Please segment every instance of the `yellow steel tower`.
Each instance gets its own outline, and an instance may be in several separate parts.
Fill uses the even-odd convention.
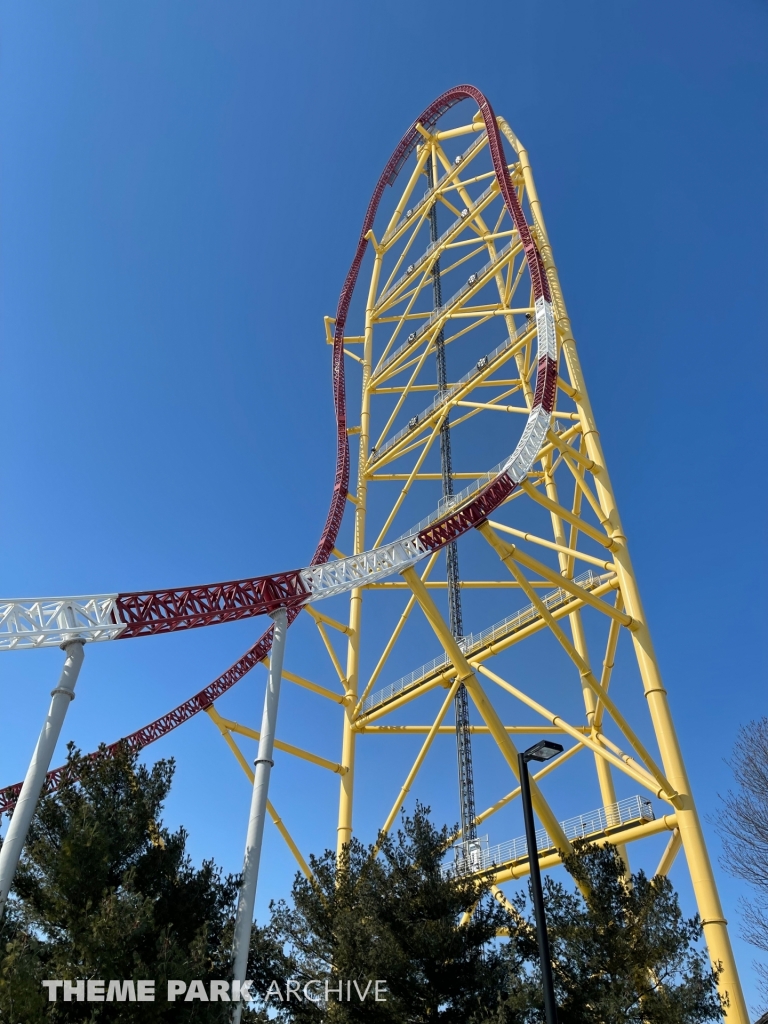
[[[728,1000],[728,1021],[749,1023],[720,900],[644,611],[526,150],[502,118],[494,119],[506,148],[506,170],[531,232],[549,287],[556,331],[558,380],[551,421],[531,471],[490,517],[457,541],[461,576],[450,583],[442,549],[394,577],[354,588],[348,595],[305,610],[314,619],[342,687],[339,693],[287,672],[285,676],[340,705],[342,738],[338,764],[279,743],[278,747],[339,773],[338,848],[352,837],[355,801],[365,798],[365,777],[356,770],[357,747],[411,737],[414,759],[401,780],[377,773],[376,786],[392,787],[383,829],[390,829],[409,793],[419,794],[420,771],[429,753],[456,734],[451,711],[458,688],[465,685],[474,718],[468,730],[484,765],[495,746],[492,802],[475,815],[478,829],[518,798],[517,749],[527,734],[557,734],[566,745],[563,753],[542,768],[532,782],[534,807],[547,834],[540,843],[541,868],[555,867],[577,834],[617,846],[629,862],[636,843],[664,833],[669,838],[656,870],[666,875],[679,852],[686,859],[712,961],[721,966],[720,985]],[[441,504],[447,512],[488,479],[487,470],[511,451],[537,398],[537,325],[529,246],[512,217],[491,159],[487,107],[462,125],[435,116],[416,123],[416,139],[393,169],[372,230],[355,306],[344,338],[348,376],[361,379],[359,407],[352,398],[348,431],[355,465],[349,498],[354,527],[349,554],[360,554],[395,538]],[[457,838],[456,853],[464,868],[490,877],[503,904],[502,884],[528,874],[527,855],[521,843]],[[448,586],[461,590],[466,636],[456,636],[448,624]],[[443,489],[440,440],[450,430],[454,497]],[[233,747],[232,732],[255,733],[221,718],[213,707],[209,712]],[[575,778],[580,802],[564,815],[558,784],[573,797]],[[304,871],[309,870],[278,816],[273,815]],[[443,346],[448,377],[440,381],[435,354]],[[333,340],[334,318],[327,317],[326,339]],[[444,785],[456,788],[456,773],[444,775]],[[378,764],[389,762],[376,746]]]

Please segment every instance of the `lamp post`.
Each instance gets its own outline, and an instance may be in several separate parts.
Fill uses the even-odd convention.
[[[557,1010],[555,1001],[549,945],[546,927],[545,913],[532,804],[528,766],[529,761],[545,762],[564,750],[562,745],[548,741],[541,741],[525,751],[518,754],[519,774],[525,826],[537,937],[541,966],[546,1024],[557,1024]]]

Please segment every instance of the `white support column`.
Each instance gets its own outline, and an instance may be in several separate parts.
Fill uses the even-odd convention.
[[[84,640],[80,638],[71,638],[60,645],[66,653],[66,659],[57,687],[51,691],[51,704],[31,761],[0,852],[0,915],[2,915],[31,822],[34,815],[69,704],[75,698],[74,689],[84,657]]]
[[[287,613],[284,607],[271,614],[274,621],[274,633],[258,751],[256,760],[242,880],[236,917],[233,946],[233,983],[243,983],[246,979],[247,966],[262,844],[270,775],[273,764],[272,758],[287,629]],[[239,1024],[244,1003],[238,998],[233,1013],[233,1024]]]

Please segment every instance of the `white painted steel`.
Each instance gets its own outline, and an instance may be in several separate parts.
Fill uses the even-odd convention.
[[[368,584],[387,577],[418,561],[429,553],[429,549],[413,534],[362,554],[328,562],[302,571],[302,578],[310,593],[309,603],[345,592],[356,586]]]
[[[431,550],[417,538],[419,533],[448,514],[467,504],[495,479],[506,472],[516,485],[523,481],[531,469],[545,440],[553,416],[540,405],[531,410],[518,445],[508,458],[457,494],[441,501],[434,513],[396,540],[367,552],[303,569],[300,573],[309,595],[304,603],[312,603],[388,577],[423,559]],[[59,645],[72,634],[74,625],[77,634],[92,642],[117,638],[126,626],[119,618],[116,602],[117,594],[84,597],[0,601],[0,651]],[[542,297],[535,302],[537,337],[537,359],[556,359],[556,336],[551,304]],[[478,273],[478,277],[495,268],[508,252],[508,245]],[[475,284],[465,286],[438,313],[445,311],[451,303]]]
[[[0,650],[24,649],[42,647],[60,646],[75,634],[89,641],[110,640],[116,638],[125,629],[125,624],[120,621],[116,604],[117,594],[91,596],[32,599],[18,599],[0,600]]]
[[[274,634],[257,757],[255,763],[253,788],[245,851],[243,874],[236,917],[233,946],[233,980],[241,983],[245,981],[260,861],[273,752],[286,637],[288,625],[286,608],[281,608],[271,614],[274,621]],[[238,1000],[233,1013],[233,1023],[239,1024],[243,1004]]]
[[[67,656],[57,687],[51,693],[52,698],[49,710],[34,752],[0,853],[0,915],[2,915],[18,863],[45,780],[68,707],[74,697],[74,689],[84,657],[84,639],[71,638],[63,645]]]

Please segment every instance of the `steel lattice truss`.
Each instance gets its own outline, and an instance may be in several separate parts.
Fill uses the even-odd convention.
[[[391,828],[408,794],[416,791],[423,762],[455,728],[445,721],[459,686],[467,688],[475,742],[493,744],[510,774],[474,822],[480,831],[518,797],[516,739],[529,733],[555,733],[568,745],[532,781],[542,867],[556,866],[577,834],[617,846],[625,857],[634,856],[632,843],[665,833],[669,838],[657,870],[665,875],[681,849],[687,860],[710,952],[723,968],[719,983],[730,999],[729,1019],[749,1024],[715,882],[656,660],[526,151],[478,90],[464,85],[439,97],[404,134],[375,187],[335,317],[326,317],[326,337],[332,352],[338,452],[336,479],[326,527],[310,566],[274,576],[154,592],[0,603],[0,649],[45,646],[78,634],[90,641],[119,639],[209,625],[289,607],[291,622],[302,613],[317,625],[319,649],[335,681],[328,684],[286,672],[284,677],[338,708],[341,743],[336,761],[282,742],[278,749],[341,777],[338,832],[340,845],[352,835],[358,745],[387,743],[391,736],[413,736],[414,761],[401,786],[393,785],[384,831]],[[270,652],[270,630],[228,671],[174,711],[127,738],[129,745],[140,748],[206,710],[250,778],[252,770],[235,737],[258,737],[254,729],[225,718],[214,702]],[[464,842],[456,835],[456,869],[484,873],[497,887],[528,873],[527,855],[510,835]],[[519,668],[521,652],[544,641],[563,659],[563,685],[555,692]],[[454,541],[461,553],[465,635],[457,638],[449,628],[444,548]],[[559,779],[578,771],[585,800],[565,816],[554,811]],[[626,712],[625,680],[640,677],[648,711],[642,722]],[[453,493],[441,499],[440,437],[451,431]],[[442,116],[463,99],[475,102],[475,117],[443,127]],[[357,284],[367,293],[364,315],[352,326],[346,321]],[[272,817],[304,872],[310,869],[276,810]],[[437,381],[435,355],[444,345],[448,381]],[[12,805],[19,787],[4,790],[4,808]],[[440,302],[435,309],[434,270],[439,266]],[[337,549],[345,529],[351,555]],[[346,371],[355,379],[347,408]],[[387,640],[381,643],[381,623],[392,623]]]

